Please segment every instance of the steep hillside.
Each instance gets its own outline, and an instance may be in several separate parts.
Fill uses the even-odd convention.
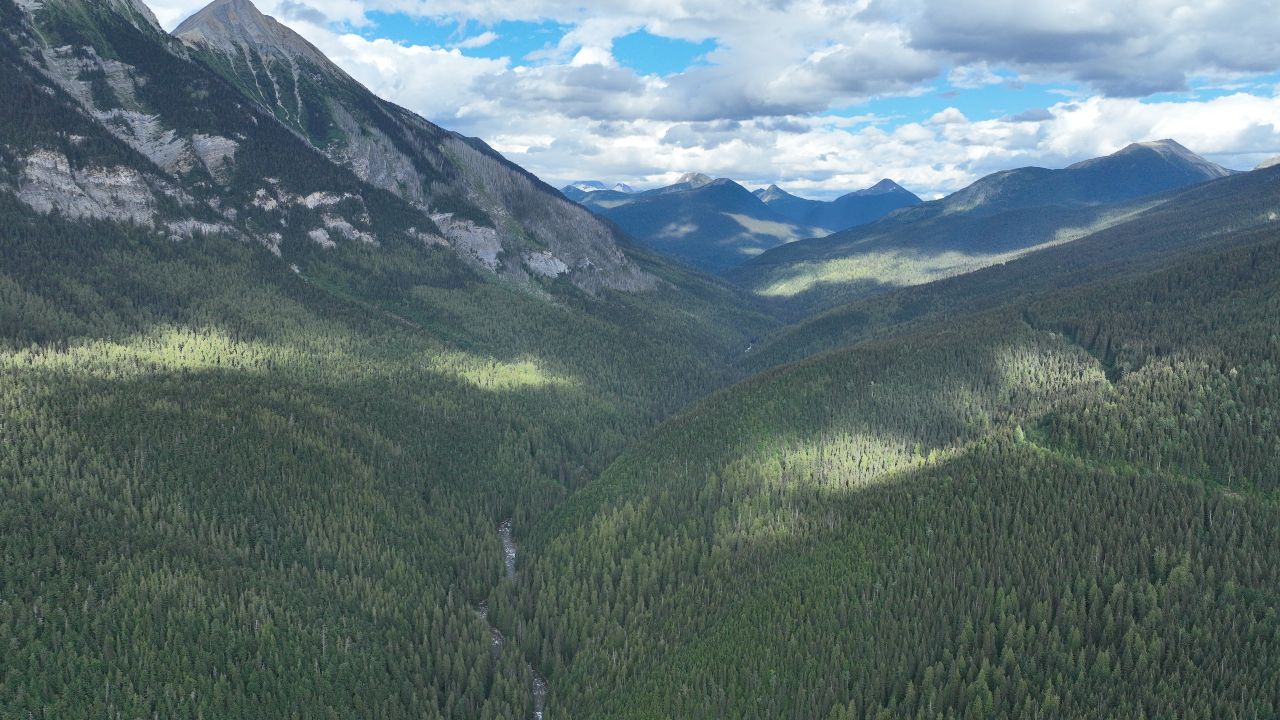
[[[736,292],[633,247],[625,262],[662,292],[628,292],[560,276],[508,282],[440,236],[424,210],[336,165],[166,38],[135,5],[46,0],[33,18],[9,0],[0,0],[0,96],[0,177],[0,552],[5,568],[0,586],[0,718],[225,717],[512,718],[533,715],[538,669],[483,611],[505,584],[499,522],[511,518],[516,539],[653,425],[691,400],[737,377],[727,361],[771,325],[743,307]],[[573,215],[595,219],[558,199]]]
[[[562,199],[558,193],[487,147],[483,142],[451,133],[370,93],[289,28],[261,14],[249,0],[218,0],[182,23],[174,33],[202,61],[333,160],[349,168],[366,182],[394,193],[429,212],[446,237],[502,274],[544,276],[566,275],[584,288],[649,289],[653,284],[627,260],[610,228]]]
[[[695,405],[614,463],[602,478],[574,497],[533,540],[534,569],[519,581],[536,603],[496,608],[539,635],[555,717],[971,717],[975,718],[1264,717],[1280,711],[1280,565],[1272,549],[1280,539],[1280,444],[1271,428],[1280,391],[1280,345],[1273,330],[1280,299],[1280,241],[1273,229],[1261,227],[1228,234],[1159,271],[1033,296],[980,313],[954,313],[756,377]]]
[[[1112,155],[1057,170],[1026,168],[993,174],[948,197],[896,211],[880,221],[845,232],[791,244],[763,254],[734,269],[729,275],[735,282],[775,301],[783,312],[795,318],[891,288],[919,284],[1011,260],[1031,251],[1074,240],[1127,220],[1182,188],[1225,177],[1231,172],[1198,157],[1175,142],[1167,141],[1132,145]]]
[[[5,30],[16,72],[37,71],[36,84],[55,86],[58,96],[92,117],[101,129],[124,141],[149,163],[127,165],[144,173],[157,171],[193,202],[169,218],[216,224],[286,251],[295,239],[327,247],[332,242],[381,242],[389,217],[399,218],[394,233],[425,243],[445,244],[467,261],[519,284],[534,284],[563,275],[582,289],[648,290],[654,283],[625,258],[612,229],[476,142],[447,133],[373,97],[290,31],[259,14],[247,0],[221,0],[198,15],[211,29],[200,37],[264,48],[273,58],[289,51],[299,85],[292,90],[293,109],[318,123],[333,123],[370,142],[320,143],[299,128],[296,116],[283,117],[279,102],[268,104],[259,97],[266,87],[279,88],[283,78],[252,70],[260,81],[247,96],[245,79],[230,72],[214,51],[196,52],[162,32],[139,2],[92,3],[81,0],[52,0],[29,4]],[[11,148],[33,164],[31,175],[60,176],[78,171],[71,165],[35,146]],[[413,163],[437,168],[416,187],[398,174],[408,162],[381,145],[393,125],[405,131],[397,140]],[[316,217],[299,224],[282,217],[303,206]],[[350,107],[348,124],[337,123],[343,107]]]

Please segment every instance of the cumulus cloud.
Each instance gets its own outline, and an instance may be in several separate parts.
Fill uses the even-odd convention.
[[[1008,65],[1033,75],[1063,77],[1087,83],[1100,92],[1115,96],[1137,96],[1186,88],[1188,77],[1216,72],[1239,73],[1269,72],[1280,66],[1280,45],[1274,41],[1280,31],[1280,12],[1252,0],[1219,0],[1215,2],[1185,2],[1181,0],[1139,0],[1122,4],[1107,0],[969,0],[960,4],[949,0],[903,0],[913,13],[908,21],[914,47],[940,52],[961,62]]]
[[[1280,87],[1259,87],[1253,79],[1280,69],[1280,16],[1252,0],[1137,0],[1123,5],[1109,0],[768,0],[595,0],[257,0],[262,10],[289,23],[371,90],[443,125],[479,137],[554,184],[591,176],[642,185],[662,183],[689,169],[761,184],[780,180],[796,191],[828,197],[890,177],[926,196],[949,192],[989,172],[1019,165],[1059,166],[1117,149],[1131,141],[1170,137],[1233,167],[1244,168],[1280,151]],[[940,101],[933,117],[916,122],[873,116],[847,117],[828,114],[873,98],[915,94],[937,82],[959,91],[1022,82],[1063,83],[1064,101],[997,119],[972,118]],[[641,29],[658,36],[716,44],[702,66],[664,77],[636,71],[614,56],[614,40]],[[486,31],[446,47],[425,47],[363,37],[350,31],[362,27],[377,35],[366,14],[374,11],[477,24]],[[491,60],[466,53],[499,40],[491,26],[501,20],[555,22],[568,29],[558,43],[525,59]],[[1210,100],[1175,103],[1143,102],[1148,94],[1187,87],[1189,78],[1208,77],[1242,87],[1239,93]],[[169,28],[202,6],[205,0],[152,0],[153,10]]]
[[[975,64],[958,67],[951,70],[948,75],[948,81],[951,86],[964,89],[972,89],[1001,83],[1007,80],[994,72],[986,62],[980,62]]]
[[[1076,161],[1113,152],[1132,142],[1172,137],[1210,158],[1236,168],[1249,168],[1280,149],[1280,98],[1239,94],[1202,102],[1150,103],[1130,99],[1097,97],[1059,104],[1037,113],[1035,123],[1019,118],[967,121],[958,112],[943,111],[938,121],[889,127],[874,120],[851,127],[814,118],[792,122],[809,125],[805,132],[786,132],[764,119],[739,121],[736,127],[711,123],[671,123],[648,120],[607,124],[607,135],[564,119],[550,126],[546,135],[572,134],[578,144],[608,149],[588,162],[592,175],[604,180],[627,180],[639,185],[659,184],[686,170],[700,170],[713,175],[731,177],[751,187],[777,182],[794,191],[814,197],[830,197],[871,185],[883,177],[892,178],[926,198],[952,192],[993,171],[1022,166],[1062,167]],[[549,146],[539,153],[525,153],[506,145],[513,160],[529,166],[556,182],[577,179],[583,166],[576,157]]]

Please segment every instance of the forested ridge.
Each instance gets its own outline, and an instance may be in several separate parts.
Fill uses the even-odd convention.
[[[1280,395],[1280,335],[1275,330],[1280,243],[1269,229],[1224,238],[1222,250],[1191,253],[1161,270],[1036,297],[964,318],[946,318],[762,374],[695,405],[621,458],[538,529],[534,570],[523,581],[534,602],[522,610],[542,649],[558,717],[1166,717],[1241,718],[1274,716],[1280,707],[1280,596],[1277,405]],[[546,612],[552,597],[563,609]]]
[[[764,320],[724,311],[723,288],[702,286],[650,259],[652,269],[689,286],[661,297],[580,298],[568,287],[557,303],[476,275],[432,250],[391,263],[384,249],[362,249],[329,261],[325,283],[293,273],[266,250],[216,238],[176,244],[140,229],[38,216],[0,193],[4,253],[0,271],[0,401],[1,553],[4,558],[0,606],[0,715],[7,717],[528,717],[530,670],[515,647],[491,656],[489,630],[477,612],[504,576],[496,523],[513,516],[519,532],[593,476],[656,420],[733,375],[721,358],[745,344],[738,332]]]

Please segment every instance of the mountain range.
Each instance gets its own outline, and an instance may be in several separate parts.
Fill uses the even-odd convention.
[[[1030,167],[995,173],[941,199],[898,210],[875,222],[842,232],[778,247],[732,269],[730,279],[801,314],[898,286],[920,284],[1007,261],[1027,252],[1085,237],[1161,203],[1179,189],[1228,177],[1232,172],[1201,157],[1172,140],[1132,144],[1108,156],[1080,162],[1060,170]]]
[[[755,191],[756,196],[772,209],[795,222],[834,233],[872,222],[900,208],[919,204],[922,200],[891,180],[886,179],[869,188],[852,192],[828,202],[810,200],[793,195],[774,185]]]
[[[918,204],[889,182],[827,205],[696,174],[645,193],[585,182],[558,193],[487,147],[374,96],[287,27],[243,0],[218,0],[167,34],[141,0],[0,0],[0,638],[0,718],[344,718],[378,720],[674,718],[996,718],[1272,718],[1280,711],[1280,432],[1280,166],[1232,174],[1170,141],[1143,143],[1060,170],[1029,168],[992,175],[949,197]],[[885,215],[859,227],[774,247],[783,230],[798,238],[861,204]]]
[[[643,245],[686,262],[695,268],[721,274],[762,251],[800,239],[818,236],[870,222],[894,210],[921,202],[918,197],[889,180],[828,202],[810,200],[791,195],[774,186],[752,192],[730,179],[715,179],[701,173],[687,173],[670,185],[640,192],[605,188],[603,183],[592,181],[577,183],[561,189],[565,196],[607,218]]]

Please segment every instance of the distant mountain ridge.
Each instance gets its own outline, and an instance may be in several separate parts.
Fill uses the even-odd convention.
[[[921,199],[892,180],[884,179],[872,187],[849,193],[829,202],[810,200],[790,194],[775,185],[754,192],[768,206],[794,222],[827,230],[834,233],[874,221],[898,209],[919,204]]]
[[[750,192],[737,183],[727,179],[710,180],[705,176],[692,176],[675,185],[629,195],[612,191],[594,192],[582,196],[579,202],[612,221],[646,247],[681,260],[694,267],[711,273],[720,273],[765,250],[783,243],[821,234],[821,230],[796,224],[769,208]]]
[[[1198,156],[1174,140],[1167,139],[1152,142],[1134,143],[1110,155],[1082,161],[1058,170],[1035,167],[1018,168],[989,175],[950,195],[899,216],[900,221],[914,220],[929,216],[969,213],[987,214],[1007,210],[1052,205],[1088,206],[1118,202],[1155,194],[1231,175],[1232,171]]]
[[[730,179],[714,179],[704,173],[684,173],[671,185],[638,192],[620,183],[610,188],[602,181],[580,181],[562,188],[563,195],[612,220],[646,246],[674,256],[710,272],[722,272],[769,248],[804,238],[821,236],[873,221],[896,209],[920,203],[920,198],[887,179],[870,188],[853,192],[827,203],[793,196],[774,185],[752,193]]]
[[[1032,167],[996,172],[944,198],[897,210],[875,222],[825,237],[806,240],[768,251],[733,270],[729,277],[748,288],[786,304],[794,312],[805,314],[842,301],[900,286],[919,284],[1003,262],[1040,247],[1071,241],[1124,220],[1152,206],[1161,194],[1229,176],[1234,173],[1197,155],[1173,140],[1132,144],[1111,155],[1080,162],[1060,170]]]

